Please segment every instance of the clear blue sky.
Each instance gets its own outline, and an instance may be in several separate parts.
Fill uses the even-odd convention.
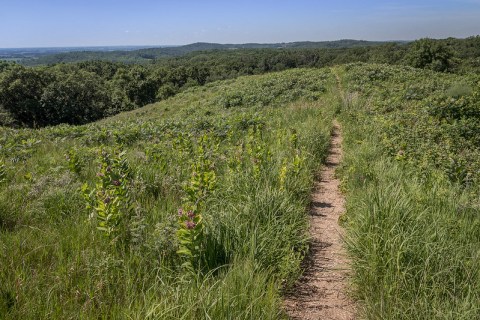
[[[238,43],[255,42],[269,43],[276,42],[336,40],[345,38],[371,40],[409,40],[424,37],[443,38],[451,36],[462,37],[480,34],[480,0],[377,1],[329,0],[238,0],[234,1],[204,0],[75,0],[0,0],[0,47],[76,46],[117,45],[150,45],[183,44],[198,42]]]

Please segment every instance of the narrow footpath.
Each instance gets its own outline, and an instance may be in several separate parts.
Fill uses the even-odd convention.
[[[350,320],[355,319],[355,304],[348,296],[349,261],[343,245],[344,230],[339,226],[339,218],[344,211],[344,198],[339,189],[340,182],[335,176],[335,170],[342,159],[342,138],[340,124],[334,122],[329,155],[319,177],[312,198],[310,229],[311,238],[310,251],[304,262],[304,274],[286,297],[284,303],[285,310],[290,317],[295,320],[322,320],[333,319]]]

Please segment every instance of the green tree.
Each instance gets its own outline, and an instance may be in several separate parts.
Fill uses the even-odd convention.
[[[33,127],[44,126],[47,122],[47,113],[42,106],[41,102],[41,98],[44,88],[52,81],[52,77],[42,69],[36,68],[26,68],[15,64],[14,66],[4,71],[0,76],[0,102],[3,109],[8,111],[15,120],[24,126]]]
[[[454,57],[454,53],[451,48],[446,46],[443,42],[425,38],[416,41],[411,44],[406,56],[406,63],[414,67],[429,69],[442,72],[449,71],[453,68]]]
[[[111,82],[112,89],[115,91],[115,98],[123,103],[119,111],[127,110],[144,106],[146,104],[155,102],[157,92],[159,85],[156,77],[151,76],[148,69],[142,66],[134,66],[132,67],[119,69],[116,73]],[[124,100],[126,96],[128,100]]]
[[[0,73],[4,71],[5,70],[9,69],[14,66],[14,63],[12,63],[5,61],[0,60]]]
[[[111,105],[111,101],[105,86],[104,81],[94,73],[78,69],[73,72],[64,73],[62,72],[54,72],[55,80],[45,87],[40,100],[41,108],[45,110],[46,118],[46,124],[51,125],[55,125],[60,123],[81,124],[97,120],[103,117],[106,109]]]
[[[405,54],[406,49],[406,45],[400,45],[396,43],[386,43],[388,44],[381,45],[377,47],[370,48],[371,53],[369,62],[378,63],[392,64],[396,64],[400,62]]]

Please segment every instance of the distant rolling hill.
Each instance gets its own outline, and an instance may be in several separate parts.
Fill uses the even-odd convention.
[[[204,43],[202,42],[179,46],[144,48],[136,50],[102,50],[96,51],[88,50],[82,51],[64,52],[46,55],[42,55],[38,57],[24,59],[20,62],[25,65],[36,65],[60,63],[67,63],[91,60],[101,60],[117,62],[136,63],[146,62],[160,58],[181,56],[192,52],[201,51],[224,50],[253,49],[274,49],[297,48],[346,48],[376,46],[387,42],[355,40],[345,39],[343,40],[314,42],[306,41],[302,42],[280,43],[265,44],[257,43],[235,44]],[[399,40],[395,43],[402,43]]]

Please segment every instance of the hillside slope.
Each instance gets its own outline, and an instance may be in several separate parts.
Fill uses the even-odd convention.
[[[34,130],[0,128],[0,316],[5,319],[75,318],[81,311],[82,317],[178,319],[275,319],[282,317],[280,289],[295,280],[300,271],[300,263],[307,246],[307,219],[305,214],[314,172],[319,166],[328,147],[332,113],[328,107],[335,98],[329,90],[334,80],[328,69],[318,70],[295,70],[263,76],[246,77],[190,89],[171,99],[85,126],[60,126]]]
[[[192,87],[165,101],[84,126],[56,126],[37,130],[0,128],[0,319],[78,318],[79,310],[84,318],[219,319],[285,319],[281,298],[283,290],[290,287],[301,274],[301,263],[309,247],[307,210],[315,174],[327,154],[334,116],[342,123],[344,156],[337,174],[346,197],[346,214],[339,219],[346,229],[346,244],[352,259],[354,298],[359,301],[361,315],[369,319],[480,319],[480,221],[479,216],[480,168],[480,78],[475,73],[463,76],[396,66],[365,64],[352,64],[331,69],[300,69],[210,83],[200,87]]]
[[[344,131],[344,163],[340,174],[347,201],[347,213],[343,220],[347,230],[347,245],[352,257],[356,296],[362,303],[366,319],[480,319],[480,204],[478,195],[480,191],[480,131],[480,77],[473,74],[462,77],[409,68],[359,64],[337,69],[342,76],[343,87],[341,119]]]

